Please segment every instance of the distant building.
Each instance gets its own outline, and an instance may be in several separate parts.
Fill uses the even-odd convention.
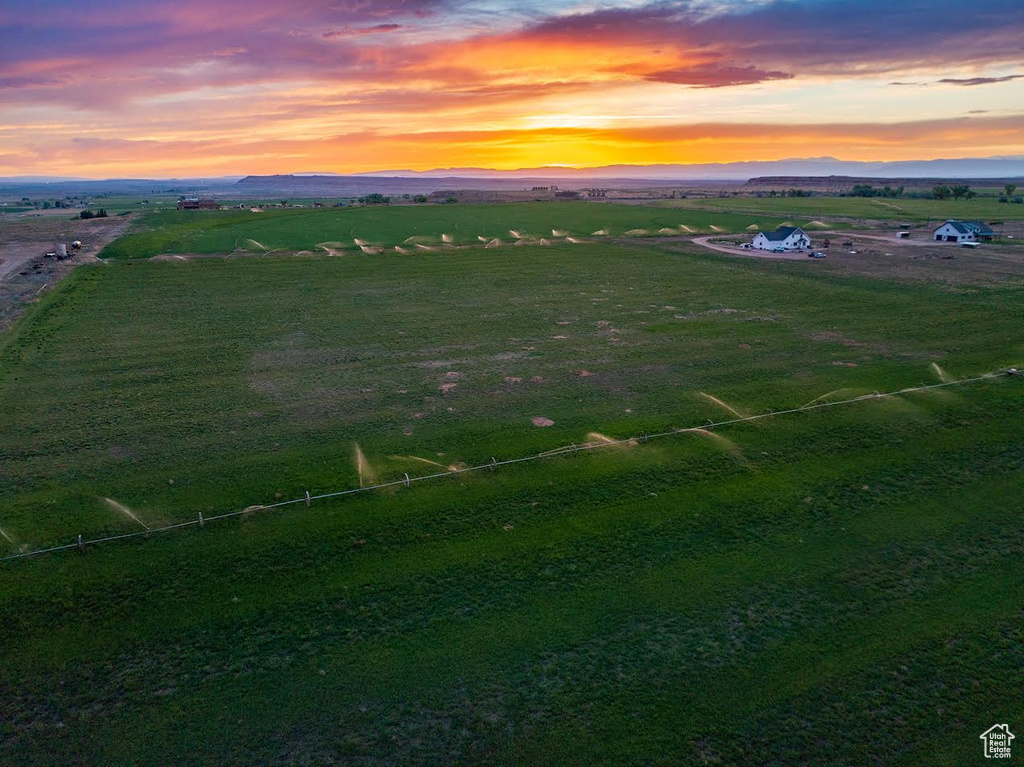
[[[532,192],[536,192],[557,191],[559,187],[555,186],[534,186],[531,190]]]
[[[801,250],[810,246],[810,238],[800,227],[778,227],[773,232],[759,232],[754,238],[752,244],[753,248],[770,251],[778,249],[789,250]]]
[[[559,198],[563,198],[574,199],[580,197],[580,192],[573,190],[561,190],[555,192],[555,197]]]
[[[221,207],[214,198],[208,198],[188,197],[178,201],[177,208],[180,210],[217,210]]]
[[[993,230],[984,222],[978,221],[949,220],[934,230],[932,239],[939,241],[959,243],[985,241],[991,240],[994,236]]]

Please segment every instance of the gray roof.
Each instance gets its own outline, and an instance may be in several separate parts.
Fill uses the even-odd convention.
[[[994,234],[993,230],[986,224],[982,221],[948,220],[941,226],[950,225],[957,231],[962,234],[967,234],[971,233],[983,235],[990,235]]]
[[[770,241],[775,241],[779,242],[784,241],[793,234],[799,232],[800,234],[804,234],[803,230],[798,227],[787,226],[777,228],[774,232],[761,232]]]

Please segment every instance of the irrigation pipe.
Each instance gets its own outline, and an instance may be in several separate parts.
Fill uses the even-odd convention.
[[[302,497],[269,504],[250,506],[244,509],[208,516],[199,513],[196,519],[139,531],[86,540],[79,534],[76,542],[0,557],[0,562],[13,561],[76,548],[83,551],[86,546],[149,536],[192,527],[202,527],[207,523],[263,511],[268,511],[298,504],[310,505],[312,501],[335,498],[389,488],[403,486],[407,488],[416,483],[523,463],[562,455],[594,450],[677,435],[815,410],[892,397],[907,394],[979,382],[1019,374],[1015,368],[979,376],[880,393],[878,392],[842,400],[818,402],[784,410],[772,411],[693,426],[598,443],[574,444],[536,454],[500,461],[492,457],[491,462],[414,477],[405,474],[402,479],[372,485],[313,495],[307,491]]]

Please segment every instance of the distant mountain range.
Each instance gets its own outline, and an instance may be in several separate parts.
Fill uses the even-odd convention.
[[[442,178],[528,178],[694,180],[744,180],[761,176],[831,176],[836,175],[881,178],[998,178],[1024,176],[1024,156],[948,159],[884,162],[845,161],[830,157],[786,159],[782,160],[695,164],[613,165],[589,168],[550,166],[505,170],[469,167],[438,169],[426,171],[391,170],[349,174],[364,177]]]
[[[827,157],[724,163],[636,165],[621,164],[587,168],[547,166],[509,170],[469,167],[424,170],[387,170],[348,174],[303,171],[291,174],[172,179],[118,179],[96,180],[66,177],[28,176],[0,178],[0,193],[55,193],[59,189],[65,193],[94,194],[103,191],[130,193],[178,192],[257,193],[363,194],[376,191],[387,193],[425,193],[440,189],[458,190],[473,189],[501,190],[553,184],[648,187],[681,184],[740,182],[755,178],[821,178],[833,176],[866,179],[971,179],[1024,179],[1024,156],[879,162],[848,161]]]

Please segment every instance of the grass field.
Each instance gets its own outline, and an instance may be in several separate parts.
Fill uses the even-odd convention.
[[[917,223],[940,222],[950,219],[969,219],[1017,221],[1024,219],[1024,205],[1000,202],[992,198],[976,198],[971,200],[884,199],[876,198],[815,196],[806,198],[754,197],[688,199],[658,201],[657,206],[685,211],[715,213],[719,211],[758,216],[779,216],[829,220],[834,217],[873,220],[891,220]]]
[[[722,428],[719,439],[692,434],[271,512],[137,541],[0,564],[0,761],[8,763],[657,763],[964,764],[980,758],[979,734],[996,722],[1020,722],[1024,713],[1023,441],[1024,381],[1004,379]],[[588,244],[345,258],[267,257],[159,262],[127,260],[79,269],[7,335],[0,350],[0,524],[16,549],[139,529],[109,498],[150,526],[359,484],[354,443],[381,480],[528,454],[601,434],[620,438],[729,416],[701,391],[748,413],[937,381],[933,362],[957,378],[1024,362],[1024,308],[1019,287],[912,285],[830,274],[805,263],[731,259],[703,252]],[[496,212],[466,221],[452,205],[416,221],[406,209],[334,212],[340,231],[355,214],[369,239],[459,223],[459,233],[500,225]],[[224,216],[148,250],[231,248],[256,222]],[[274,247],[297,249],[325,232],[307,229],[308,215],[261,220]],[[572,206],[525,206],[518,227],[573,226]]]
[[[741,232],[752,224],[773,228],[783,222],[782,218],[755,219],[747,215],[724,212],[681,211],[631,205],[562,202],[480,205],[389,206],[290,210],[195,212],[159,212],[139,219],[136,232],[108,246],[102,256],[120,258],[147,257],[166,252],[217,253],[244,250],[259,252],[267,250],[314,251],[321,243],[334,250],[347,249],[359,252],[355,239],[383,247],[404,246],[414,250],[416,244],[439,246],[443,235],[448,235],[452,244],[481,245],[480,236],[488,240],[499,238],[507,246],[516,240],[512,230],[529,239],[552,238],[552,230],[571,236],[586,237],[599,230],[618,236],[641,229],[649,235],[667,227],[678,233],[684,224],[696,233]]]

